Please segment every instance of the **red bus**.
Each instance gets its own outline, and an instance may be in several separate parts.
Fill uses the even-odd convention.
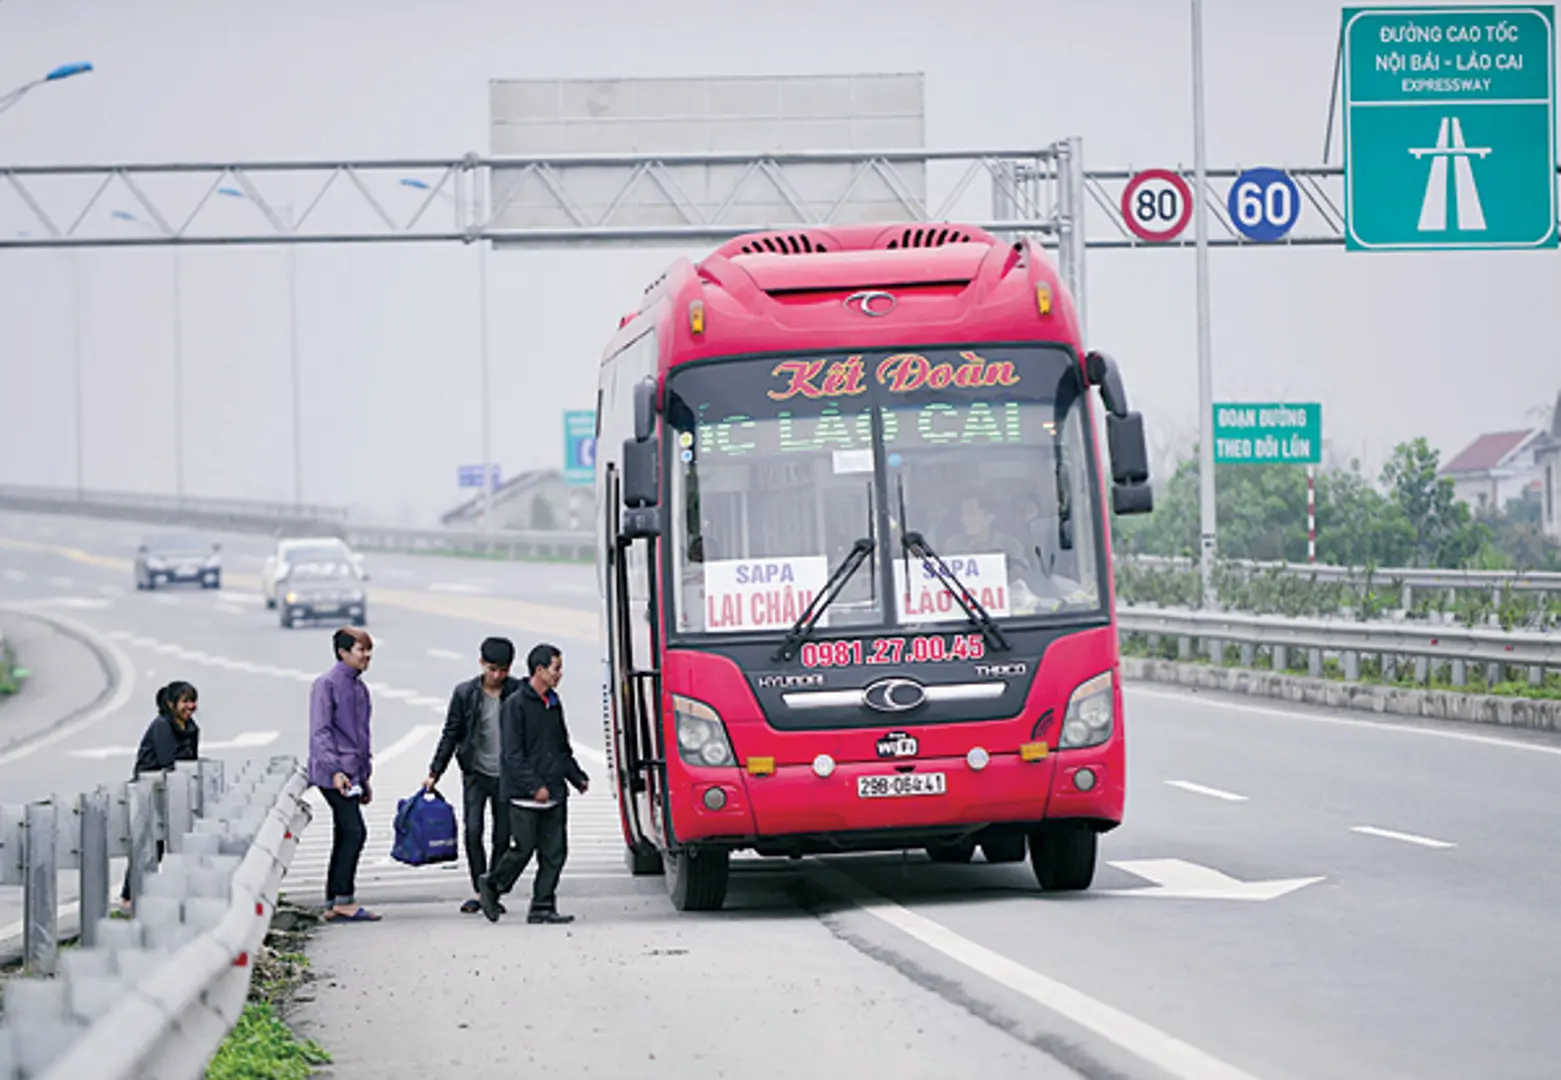
[[[1124,805],[1124,730],[1106,496],[1116,513],[1147,513],[1152,503],[1141,415],[1130,410],[1113,360],[1083,349],[1074,304],[1043,248],[958,225],[872,225],[752,233],[732,240],[698,263],[680,260],[651,285],[604,352],[597,411],[598,578],[605,609],[604,722],[630,871],[664,875],[678,910],[718,910],[725,898],[732,853],[749,849],[763,856],[924,849],[934,861],[1030,862],[1043,890],[1084,890],[1093,880],[1098,835],[1120,824]]]

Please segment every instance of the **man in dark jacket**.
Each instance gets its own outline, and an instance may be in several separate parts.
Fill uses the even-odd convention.
[[[528,680],[503,705],[501,795],[509,807],[511,842],[490,873],[478,879],[480,907],[489,921],[497,922],[502,912],[498,898],[510,890],[536,852],[540,864],[534,880],[528,923],[570,923],[574,918],[556,911],[556,887],[567,856],[567,801],[569,784],[584,795],[590,782],[574,757],[557,688],[562,676],[562,653],[552,645],[538,644],[527,657]]]
[[[500,796],[501,754],[501,707],[524,683],[509,676],[515,653],[513,642],[501,637],[488,637],[480,646],[481,674],[454,687],[444,727],[424,784],[425,790],[434,788],[454,757],[461,769],[465,849],[474,897],[461,904],[462,913],[479,912],[478,881],[489,865],[483,843],[484,818],[491,805],[493,854],[495,861],[508,846],[509,832],[508,812]]]

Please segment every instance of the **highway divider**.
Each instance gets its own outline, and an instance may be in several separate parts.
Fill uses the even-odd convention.
[[[257,950],[268,928],[280,882],[309,818],[306,776],[294,757],[247,762],[230,783],[221,762],[205,760],[65,801],[40,801],[22,807],[0,806],[0,885],[21,883],[24,889],[23,976],[6,982],[0,1038],[0,1080],[192,1080],[199,1077],[244,1008]],[[57,882],[60,869],[79,869],[81,949],[59,951]],[[129,855],[133,918],[107,918],[110,857]],[[154,846],[159,839],[168,847],[159,864]]]
[[[1499,631],[1406,622],[1361,622],[1336,619],[1287,619],[1268,615],[1176,609],[1121,608],[1118,627],[1127,651],[1141,638],[1150,656],[1123,655],[1124,677],[1278,698],[1310,704],[1424,717],[1561,731],[1561,696],[1546,697],[1561,677],[1561,634]],[[1468,691],[1472,671],[1482,687],[1524,682],[1531,695]],[[1439,669],[1444,670],[1451,690],[1435,689],[1431,684]],[[1411,671],[1414,685],[1401,684],[1399,670]],[[1174,643],[1175,659],[1159,655],[1168,643]],[[1295,670],[1291,660],[1304,658],[1305,674]]]

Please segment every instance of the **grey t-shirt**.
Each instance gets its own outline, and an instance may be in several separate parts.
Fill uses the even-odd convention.
[[[480,695],[480,710],[475,730],[472,734],[473,755],[471,760],[474,771],[497,779],[501,773],[500,719],[501,699],[481,690]]]

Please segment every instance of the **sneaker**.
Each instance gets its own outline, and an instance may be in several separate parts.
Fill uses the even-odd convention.
[[[528,913],[527,922],[533,924],[568,924],[575,920],[573,915],[561,914],[555,911],[533,911]]]
[[[461,913],[468,914],[473,914],[481,911],[481,905],[479,899],[474,898],[464,901],[460,908]]]
[[[492,882],[489,876],[484,875],[479,878],[479,905],[485,917],[491,922],[497,922],[502,913],[502,909]]]

